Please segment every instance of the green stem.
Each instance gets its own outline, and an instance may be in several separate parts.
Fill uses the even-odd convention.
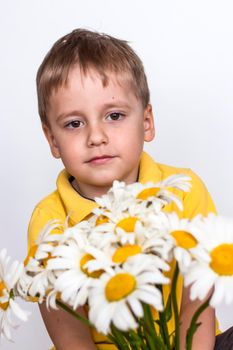
[[[132,330],[128,332],[125,332],[124,335],[126,339],[127,339],[130,345],[130,349],[131,348],[135,350],[139,350],[143,349],[143,338],[142,338],[138,335],[136,331]]]
[[[154,343],[151,338],[152,337],[154,331],[155,336],[156,329],[155,331],[154,326],[153,318],[151,314],[150,307],[149,305],[143,303],[142,306],[143,306],[144,316],[142,320],[143,324],[143,328],[145,340],[146,340],[147,348],[149,350],[156,350]]]
[[[137,330],[137,333],[139,337],[142,341],[141,342],[141,346],[142,350],[147,350],[147,346],[144,340],[143,329],[143,325],[141,320],[140,319],[138,320],[139,326]]]
[[[113,324],[111,328],[112,332],[113,337],[114,335],[115,340],[118,345],[117,348],[120,350],[130,350],[127,339],[124,336],[123,332],[119,331]]]
[[[121,346],[121,344],[117,338],[112,334],[108,334],[107,337],[110,341],[111,339],[111,342],[115,345],[117,349],[122,349]]]
[[[172,282],[171,291],[171,299],[174,313],[175,323],[175,329],[174,346],[174,350],[180,350],[180,327],[179,312],[177,302],[177,298],[176,293],[177,283],[179,272],[179,270],[177,262],[176,261],[176,265]]]
[[[210,298],[208,298],[196,311],[193,316],[189,327],[186,336],[186,350],[191,350],[192,348],[192,343],[194,334],[199,326],[200,326],[200,322],[198,325],[197,321],[202,312],[209,306],[209,302]]]
[[[91,323],[87,318],[83,317],[80,315],[75,311],[69,307],[65,304],[58,300],[56,302],[60,307],[61,308],[75,317],[79,320],[81,321],[90,327],[94,327],[93,323],[92,325]]]
[[[148,330],[151,334],[153,334],[157,335],[156,328],[155,330],[154,324],[154,320],[152,315],[150,306],[148,304],[144,304],[143,302],[142,306],[143,304],[144,318],[145,324]]]
[[[159,325],[161,334],[164,342],[167,347],[167,349],[171,350],[170,349],[170,345],[168,329],[166,320],[163,312],[160,312],[159,315],[160,322]]]
[[[158,336],[154,325],[154,321],[152,316],[151,309],[149,305],[143,303],[144,316],[142,320],[143,324],[143,329],[145,338],[147,345],[147,349],[150,350],[168,350],[163,341],[163,340],[159,334]]]
[[[165,310],[163,312],[159,312],[159,322],[160,332],[162,336],[164,343],[167,347],[168,350],[170,350],[170,345],[169,334],[167,325],[167,321],[166,317]],[[164,299],[163,295],[162,286],[158,286],[159,290],[160,289],[163,300],[163,305],[164,303]]]

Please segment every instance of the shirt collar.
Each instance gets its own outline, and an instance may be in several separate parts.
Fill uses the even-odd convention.
[[[160,169],[158,164],[145,152],[143,152],[141,157],[139,171],[139,182],[143,184],[150,182],[156,183],[162,180],[162,173]]]
[[[57,181],[57,189],[59,193],[65,208],[65,212],[66,212],[70,219],[72,224],[76,224],[82,220],[88,215],[89,215],[94,208],[98,205],[93,201],[83,197],[72,187],[69,180],[70,176],[68,172],[64,169],[59,175]]]

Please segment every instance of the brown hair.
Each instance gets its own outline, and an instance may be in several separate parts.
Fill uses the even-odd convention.
[[[149,104],[150,95],[147,80],[141,60],[126,41],[115,38],[109,35],[103,34],[82,29],[77,29],[57,40],[45,57],[37,72],[37,84],[38,104],[39,114],[42,122],[47,123],[46,117],[49,104],[49,100],[52,92],[67,82],[70,69],[77,65],[79,66],[81,70],[85,75],[89,68],[94,68],[100,74],[104,86],[108,85],[108,79],[107,72],[122,73],[128,73],[130,76],[130,83],[136,95],[141,101],[144,108]]]

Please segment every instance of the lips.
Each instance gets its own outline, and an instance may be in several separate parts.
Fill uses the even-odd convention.
[[[97,156],[92,158],[85,163],[96,164],[104,164],[108,162],[114,158],[115,158],[115,156],[105,155],[100,155],[102,156]]]

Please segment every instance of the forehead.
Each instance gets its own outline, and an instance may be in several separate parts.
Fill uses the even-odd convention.
[[[132,86],[132,77],[127,73],[122,73],[122,74],[111,72],[104,72],[103,74],[93,69],[88,69],[86,72],[82,71],[78,66],[69,71],[68,77],[65,83],[52,92],[49,103],[49,112],[54,112],[54,114],[59,114],[66,109],[74,108],[79,108],[87,110],[93,108],[101,107],[101,105],[108,104],[111,102],[122,103],[134,106],[141,103],[137,97]]]
[[[77,66],[70,70],[68,76],[67,81],[64,86],[67,87],[72,84],[78,84],[82,87],[87,88],[88,82],[98,85],[102,85],[102,88],[113,87],[122,88],[123,90],[127,89],[132,88],[132,83],[133,79],[129,72],[115,72],[107,70],[98,71],[94,68],[90,67],[84,71]]]
[[[50,102],[52,103],[56,98],[67,97],[69,98],[70,94],[77,94],[77,97],[83,94],[88,95],[90,99],[94,97],[93,94],[104,95],[112,94],[116,97],[120,95],[128,95],[126,96],[133,95],[137,99],[137,95],[134,88],[132,76],[127,72],[117,73],[110,71],[99,72],[95,69],[89,68],[88,70],[84,71],[79,68],[79,66],[75,66],[75,67],[71,69],[67,77],[66,81],[56,88],[51,91]]]

